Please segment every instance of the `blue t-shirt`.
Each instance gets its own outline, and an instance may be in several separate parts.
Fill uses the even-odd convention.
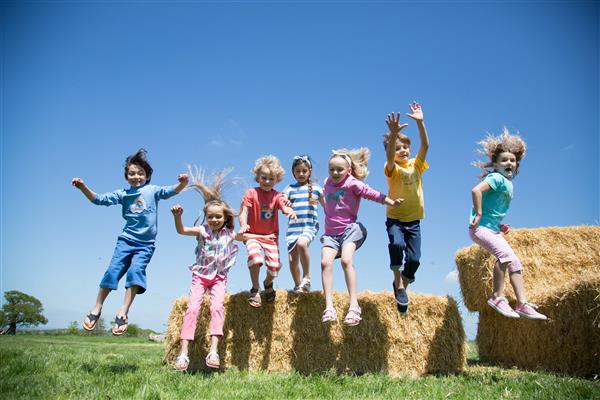
[[[483,181],[489,185],[492,189],[482,193],[482,216],[479,225],[484,226],[497,232],[501,231],[499,225],[509,209],[510,203],[513,197],[513,185],[511,181],[498,172],[494,172],[487,175]],[[475,211],[472,207],[470,220],[472,222],[475,216]]]
[[[175,195],[175,186],[163,187],[147,184],[138,188],[120,189],[113,192],[98,194],[92,202],[97,205],[109,206],[118,204],[122,204],[122,215],[126,222],[122,232],[119,236],[128,239],[143,243],[154,243],[157,232],[157,205],[159,200],[163,199],[167,199]]]

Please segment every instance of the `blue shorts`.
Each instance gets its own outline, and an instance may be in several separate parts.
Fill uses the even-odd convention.
[[[106,289],[117,290],[119,280],[127,273],[125,289],[134,286],[139,286],[137,294],[143,294],[146,290],[146,268],[151,259],[155,249],[155,245],[151,243],[140,243],[132,240],[119,237],[115,249],[112,259],[101,281],[99,286]]]

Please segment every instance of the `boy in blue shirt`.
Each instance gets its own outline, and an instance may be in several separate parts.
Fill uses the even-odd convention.
[[[155,250],[154,244],[157,231],[157,207],[159,200],[169,198],[181,192],[188,184],[188,174],[179,174],[177,185],[162,187],[149,184],[153,170],[147,160],[145,149],[140,149],[134,154],[128,157],[125,162],[125,178],[130,185],[130,189],[120,189],[110,193],[97,194],[93,191],[79,178],[73,178],[72,185],[79,189],[89,201],[97,205],[109,206],[118,204],[122,204],[122,215],[126,222],[122,232],[119,236],[111,262],[101,281],[95,305],[90,311],[83,321],[83,328],[88,331],[94,330],[99,319],[104,301],[110,292],[117,289],[119,280],[126,274],[126,291],[123,304],[115,318],[115,323],[112,329],[113,334],[119,336],[126,332],[128,325],[128,311],[136,295],[146,292],[146,268]]]

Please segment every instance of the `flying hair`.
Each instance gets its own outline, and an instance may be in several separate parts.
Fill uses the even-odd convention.
[[[484,140],[477,142],[480,146],[478,153],[488,158],[488,161],[484,161],[480,160],[473,162],[473,165],[481,169],[484,176],[494,171],[493,166],[497,160],[499,155],[504,152],[510,152],[516,157],[516,168],[514,175],[518,173],[521,160],[525,157],[526,151],[526,144],[519,134],[511,134],[508,129],[504,127],[501,134],[495,136],[489,133]]]
[[[339,157],[343,159],[350,164],[351,170],[352,175],[359,180],[363,181],[367,177],[369,173],[368,168],[368,161],[370,157],[370,150],[365,147],[349,150],[344,148],[333,151],[330,160],[335,157]]]
[[[192,182],[189,186],[202,195],[205,203],[203,209],[204,217],[202,223],[205,220],[208,207],[213,206],[218,206],[222,208],[225,218],[224,226],[230,229],[234,229],[234,210],[223,200],[222,193],[225,186],[231,183],[235,183],[236,179],[228,179],[227,177],[233,168],[227,168],[217,172],[207,179],[205,170],[197,166],[188,166],[189,173],[192,178]],[[200,217],[193,223],[197,225]]]

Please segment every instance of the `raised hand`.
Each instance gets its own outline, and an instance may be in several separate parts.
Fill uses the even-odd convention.
[[[171,211],[174,216],[180,216],[182,215],[184,210],[183,209],[181,205],[178,204],[171,207]]]
[[[407,126],[408,126],[408,124],[404,124],[400,125],[399,119],[400,117],[400,113],[394,114],[392,111],[392,113],[388,115],[386,119],[386,123],[390,132],[393,134],[398,134],[401,130]]]
[[[187,185],[189,181],[189,178],[188,174],[179,174],[177,179],[179,183],[183,183],[183,184]]]
[[[420,104],[415,101],[414,101],[408,105],[411,111],[411,113],[407,113],[406,115],[412,118],[416,121],[423,121],[423,113]]]
[[[80,178],[76,177],[72,179],[71,184],[76,187],[76,188],[81,189],[86,186],[85,185],[84,181]]]

